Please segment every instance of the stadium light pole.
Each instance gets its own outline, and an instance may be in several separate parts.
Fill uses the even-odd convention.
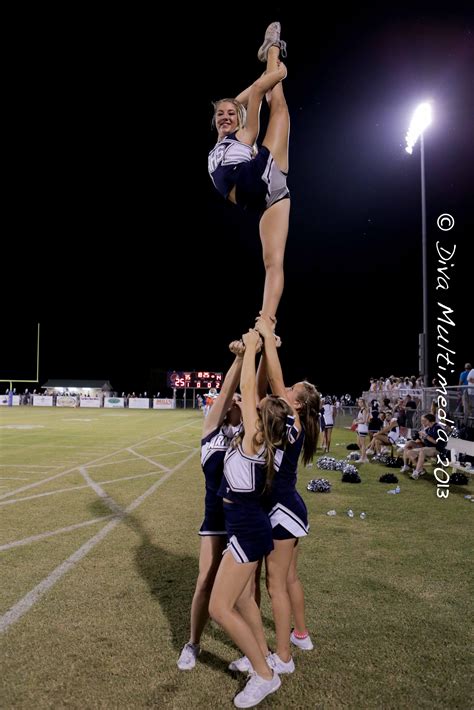
[[[428,386],[428,315],[427,260],[426,225],[425,171],[424,160],[424,140],[423,136],[424,130],[432,123],[432,111],[430,102],[426,102],[419,105],[414,112],[406,137],[406,150],[409,154],[413,154],[413,148],[420,137],[421,192],[422,241],[422,270],[423,292],[423,331],[420,335],[420,369],[423,374],[425,387]]]

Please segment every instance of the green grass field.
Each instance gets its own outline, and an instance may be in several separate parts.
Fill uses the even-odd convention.
[[[243,687],[244,679],[227,671],[227,664],[239,654],[221,629],[210,623],[202,641],[203,651],[193,672],[179,672],[175,663],[188,634],[189,609],[198,567],[199,539],[197,533],[202,518],[203,479],[199,464],[200,412],[39,409],[30,407],[0,409],[0,551],[2,564],[0,622],[1,708],[231,708],[233,696]],[[282,689],[261,703],[261,708],[472,708],[471,570],[473,505],[463,497],[473,487],[452,487],[448,500],[437,500],[432,476],[415,481],[398,472],[401,495],[390,495],[377,478],[388,469],[370,463],[360,468],[362,484],[341,484],[340,473],[300,468],[299,487],[310,511],[311,535],[301,544],[300,575],[305,586],[308,624],[317,648],[312,652],[295,651],[296,673],[282,679]],[[342,459],[353,433],[335,429],[332,454]],[[305,490],[309,478],[326,477],[332,482],[331,494],[315,494]],[[265,594],[262,611],[270,645],[274,640],[270,608]],[[353,520],[344,515],[349,507],[356,511]],[[336,518],[325,515],[332,507],[338,511]]]

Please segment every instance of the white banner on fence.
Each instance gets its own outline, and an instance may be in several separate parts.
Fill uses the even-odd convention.
[[[175,400],[166,398],[155,398],[153,401],[153,408],[156,409],[174,409],[175,407]]]
[[[129,408],[149,409],[149,399],[147,398],[129,398],[129,405],[128,403]]]
[[[5,395],[0,395],[0,406],[8,406],[9,402],[9,395],[7,394],[3,394]],[[15,406],[19,406],[20,402],[20,396],[18,395],[13,395],[12,398],[12,405]]]
[[[77,398],[75,397],[64,395],[62,395],[57,397],[56,404],[57,407],[76,407],[77,405]]]
[[[96,408],[100,408],[101,404],[101,399],[98,397],[87,397],[81,396],[80,399],[80,404],[81,408],[83,407]]]
[[[104,400],[104,407],[107,408],[123,408],[124,406],[124,398],[120,397],[106,397]]]
[[[33,398],[33,406],[53,406],[53,397],[49,395],[34,395]]]

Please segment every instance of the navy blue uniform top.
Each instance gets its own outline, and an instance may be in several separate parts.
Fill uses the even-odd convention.
[[[243,164],[252,160],[254,156],[254,147],[241,142],[235,137],[236,133],[234,132],[218,142],[210,152],[208,158],[208,170],[215,187],[226,199],[237,181],[239,169]]]
[[[434,423],[433,425],[425,430],[425,434],[430,437],[434,439],[436,443],[431,442],[426,440],[426,437],[423,441],[423,445],[426,447],[435,447],[438,452],[444,452],[446,446],[446,442],[443,438],[438,439],[438,434],[439,430],[443,428],[440,424]]]
[[[237,503],[243,503],[253,505],[262,505],[262,494],[264,490],[266,481],[266,464],[264,456],[265,451],[264,447],[255,455],[251,456],[244,453],[240,444],[238,446],[229,448],[224,458],[224,475],[218,493],[222,497]]]
[[[284,449],[277,449],[275,456],[274,463],[275,475],[272,483],[271,496],[273,500],[278,499],[278,497],[294,492],[296,488],[298,463],[304,441],[305,434],[303,429],[297,439],[292,444],[289,440]]]
[[[201,464],[206,480],[206,488],[216,493],[221,483],[223,474],[224,458],[232,440],[241,427],[234,427],[227,425],[221,425],[201,440]]]

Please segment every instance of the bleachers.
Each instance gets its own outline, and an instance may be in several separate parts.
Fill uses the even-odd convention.
[[[451,465],[453,472],[456,470],[460,470],[466,473],[473,474],[474,472],[474,465],[468,468],[460,464],[458,460],[459,454],[465,454],[470,456],[474,456],[474,442],[458,438],[449,437],[447,444],[447,448],[451,454]]]

